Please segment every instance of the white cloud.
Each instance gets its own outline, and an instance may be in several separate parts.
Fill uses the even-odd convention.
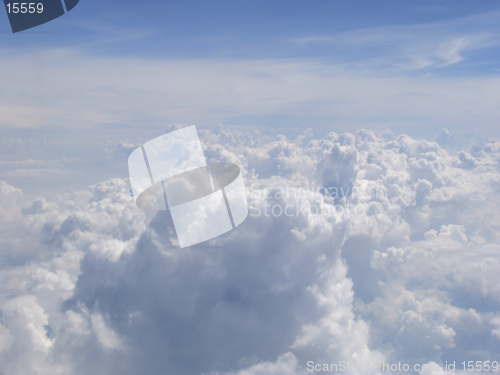
[[[334,64],[307,59],[222,61],[208,60],[169,60],[163,59],[97,57],[78,50],[33,51],[28,53],[16,51],[5,52],[1,62],[0,77],[4,83],[0,92],[0,102],[6,113],[0,125],[8,129],[24,127],[45,128],[67,128],[68,124],[74,129],[98,129],[102,131],[118,124],[139,127],[146,123],[155,126],[169,122],[206,124],[227,123],[255,123],[255,117],[265,119],[259,122],[274,127],[277,115],[326,124],[325,118],[341,127],[357,127],[368,121],[375,126],[401,126],[402,119],[406,119],[407,127],[418,126],[424,127],[437,124],[467,130],[469,124],[474,123],[476,132],[494,131],[499,114],[496,98],[499,90],[498,78],[494,76],[468,76],[442,77],[438,75],[421,76],[392,69],[385,71],[369,66],[358,67],[340,63]],[[460,58],[465,50],[476,47],[479,36],[467,35],[444,40],[429,51],[414,51],[415,59],[431,60],[434,65],[448,64]],[[51,82],[49,91],[42,84],[34,88],[32,82],[21,73],[34,69],[31,61],[37,61],[36,71],[43,70],[45,79]],[[29,97],[23,94],[28,91],[33,92]]]
[[[363,366],[375,362],[421,364],[433,362],[443,367],[444,358],[461,358],[481,353],[481,358],[494,360],[500,348],[497,313],[500,302],[498,267],[498,207],[500,146],[495,142],[484,142],[454,156],[434,142],[367,131],[316,138],[309,130],[294,140],[281,136],[275,138],[223,129],[200,132],[209,160],[241,165],[248,189],[249,206],[262,214],[250,216],[236,229],[199,246],[179,250],[173,224],[167,212],[148,214],[135,207],[127,182],[118,178],[93,185],[87,191],[61,196],[55,201],[40,198],[28,201],[13,186],[2,184],[2,194],[18,196],[18,216],[12,216],[2,239],[2,256],[6,263],[0,270],[0,372],[7,374],[28,374],[146,373],[254,375],[263,374],[305,374],[307,361],[332,364],[347,361]],[[329,196],[317,187],[336,188],[338,195]],[[327,211],[335,205],[344,212]]]
[[[14,337],[10,334],[10,330],[8,329],[4,326],[0,324],[0,353],[9,351],[14,341]]]
[[[94,331],[97,337],[98,342],[106,349],[113,350],[122,349],[123,345],[122,341],[118,335],[108,327],[102,315],[94,313],[90,316],[90,320],[92,324],[93,331]]]
[[[466,53],[471,54],[475,51],[498,47],[499,22],[500,12],[492,12],[466,17],[422,24],[416,24],[396,25],[368,28],[346,31],[330,35],[301,37],[294,40],[298,45],[309,46],[317,44],[323,47],[327,46],[344,55],[342,59],[345,63],[365,67],[377,67],[383,70],[391,70],[395,68],[402,71],[413,71],[422,69],[433,70],[462,62]],[[486,62],[483,58],[482,65]]]
[[[8,184],[4,181],[0,181],[0,222],[6,222],[11,221],[19,217],[20,213],[20,208],[17,204],[18,199],[22,196],[22,191]]]
[[[278,358],[276,362],[264,362],[253,365],[246,369],[241,370],[236,373],[232,372],[225,374],[228,375],[295,375],[306,374],[307,372],[299,366],[297,358],[290,352],[288,352]]]

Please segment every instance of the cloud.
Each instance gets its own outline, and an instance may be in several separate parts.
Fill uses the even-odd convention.
[[[342,62],[329,63],[315,59],[211,60],[183,60],[136,58],[98,57],[78,49],[59,49],[47,51],[5,51],[1,64],[1,78],[5,88],[0,94],[0,101],[8,114],[0,124],[5,129],[17,129],[24,127],[59,129],[80,129],[82,139],[87,139],[89,131],[123,133],[123,126],[117,131],[117,124],[137,128],[146,123],[150,126],[158,126],[167,122],[214,124],[221,122],[236,124],[257,123],[272,126],[284,126],[276,119],[292,117],[301,124],[315,122],[325,127],[333,122],[343,128],[369,122],[375,126],[398,126],[405,121],[407,127],[436,125],[465,129],[473,122],[479,132],[485,129],[493,130],[499,114],[495,99],[498,95],[498,77],[491,75],[423,76],[395,69],[385,70],[370,65],[356,66]],[[433,64],[441,65],[449,63],[477,44],[480,37],[466,35],[443,40],[431,52],[416,50],[414,59],[433,59]],[[48,92],[42,84],[35,87],[21,72],[34,69],[32,61],[37,61],[36,71],[44,71],[44,79],[51,83]]]
[[[18,217],[20,213],[20,208],[17,204],[17,200],[22,196],[22,191],[8,184],[4,181],[0,181],[0,222],[6,222],[11,221]]]
[[[117,146],[114,152],[121,155],[127,156],[135,149],[141,145],[137,144],[133,144],[126,141],[120,141]]]
[[[340,32],[332,35],[320,35],[296,38],[292,41],[297,45],[310,47],[317,46],[331,48],[333,52],[343,53],[341,59],[345,64],[363,67],[377,67],[382,70],[416,71],[424,69],[435,73],[439,73],[438,69],[462,62],[466,56],[471,60],[470,64],[475,64],[474,53],[479,51],[498,47],[499,21],[499,12],[491,12],[472,16],[422,24],[395,25],[379,27],[365,28]],[[482,59],[481,64],[494,64],[494,62]]]
[[[232,162],[241,166],[248,190],[250,216],[238,228],[203,244],[180,250],[169,212],[148,213],[135,207],[128,182],[118,178],[101,182],[84,191],[69,193],[52,199],[24,197],[18,189],[4,183],[1,191],[6,197],[17,196],[17,214],[9,217],[8,230],[3,232],[0,277],[0,372],[7,374],[167,373],[244,375],[308,373],[307,362],[332,364],[344,361],[367,367],[375,362],[421,364],[434,363],[444,368],[444,363],[481,353],[484,359],[494,360],[500,348],[498,314],[500,295],[497,257],[500,219],[498,209],[500,147],[497,141],[482,142],[454,156],[436,143],[401,135],[361,131],[316,138],[310,130],[295,139],[264,136],[257,133],[222,129],[199,132],[208,158],[213,162]]]

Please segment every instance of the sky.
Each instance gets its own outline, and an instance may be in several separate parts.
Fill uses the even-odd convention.
[[[18,106],[27,106],[32,109],[23,115],[14,110],[3,122],[3,128],[18,120],[37,128],[46,125],[71,126],[64,122],[77,111],[94,114],[92,118],[81,118],[80,126],[110,127],[108,125],[156,126],[161,123],[181,122],[209,126],[220,123],[237,126],[260,126],[298,134],[305,128],[312,127],[327,133],[329,128],[353,129],[386,127],[420,136],[435,136],[435,128],[444,127],[469,136],[473,121],[475,133],[482,135],[496,134],[498,61],[499,6],[493,1],[428,1],[412,2],[390,1],[277,1],[205,2],[201,1],[171,2],[142,2],[139,8],[132,2],[94,2],[87,0],[77,10],[35,29],[11,36],[5,13],[2,20],[1,46],[3,58],[3,103],[14,100]],[[64,89],[65,97],[55,94]],[[37,119],[26,118],[28,112]]]
[[[470,373],[459,366],[464,361],[500,361],[500,293],[499,285],[500,194],[500,109],[500,4],[493,1],[158,1],[83,1],[61,18],[13,35],[5,12],[0,17],[0,375],[90,374],[299,375],[314,373],[315,365],[349,362],[369,367],[380,362],[408,364],[416,375]],[[242,170],[250,213],[247,219],[232,231],[197,246],[181,249],[169,211],[143,211],[134,204],[126,161],[132,151],[160,135],[195,124],[208,161],[237,164]],[[323,187],[339,194],[331,197],[310,187]],[[381,369],[371,368],[368,373],[381,374]],[[456,372],[446,366],[455,361]]]
[[[210,129],[220,125],[250,129],[296,137],[309,127],[323,137],[331,131],[343,132],[364,129],[385,129],[433,140],[443,127],[449,130],[459,145],[498,136],[499,44],[500,7],[493,1],[360,1],[342,2],[338,1],[142,2],[95,2],[81,1],[75,10],[51,22],[21,33],[11,34],[6,14],[0,14],[0,35],[1,73],[0,104],[3,115],[0,124],[4,139],[52,143],[46,154],[78,160],[89,180],[72,177],[79,188],[114,176],[100,167],[99,159],[107,155],[103,143],[136,142],[139,133],[142,142],[164,132],[166,124],[178,123]],[[3,151],[6,159],[35,159],[41,157],[33,149],[22,155],[11,149]],[[97,159],[89,160],[88,148],[101,153]],[[30,185],[15,177],[15,182],[30,190]],[[126,177],[126,169],[121,168],[119,176]]]

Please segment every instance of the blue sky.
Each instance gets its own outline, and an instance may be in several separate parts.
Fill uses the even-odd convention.
[[[498,136],[500,81],[500,4],[492,1],[199,1],[166,2],[154,1],[108,1],[81,0],[79,5],[66,15],[34,29],[15,34],[10,33],[6,13],[0,13],[0,111],[0,130],[5,140],[45,139],[51,151],[36,152],[32,149],[6,150],[5,158],[48,158],[55,155],[78,160],[92,170],[106,154],[104,143],[139,143],[163,133],[167,124],[178,123],[212,129],[219,125],[296,136],[311,127],[317,136],[358,130],[387,128],[394,132],[433,139],[441,128],[446,128],[463,144],[471,140]],[[88,148],[101,150],[89,155]]]
[[[128,55],[145,54],[151,56],[174,57],[284,57],[329,56],[320,49],[301,49],[288,42],[296,38],[321,37],[354,30],[394,26],[446,23],[463,17],[478,16],[497,11],[500,7],[494,1],[352,1],[348,2],[334,1],[212,1],[194,1],[174,2],[142,1],[139,6],[134,1],[102,2],[89,0],[80,2],[77,12],[70,12],[65,17],[18,35],[2,38],[2,45],[15,47],[52,46],[84,46],[90,42],[108,42],[106,52]],[[6,14],[1,14],[2,33],[8,32],[9,28]],[[55,35],[36,36],[37,33],[49,33]],[[492,25],[482,24],[482,28],[488,30]]]
[[[476,24],[457,20],[494,13],[500,10],[498,3],[491,1],[333,1],[191,1],[176,2],[141,1],[140,5],[133,1],[111,1],[105,2],[82,0],[76,10],[57,20],[22,34],[2,37],[2,45],[12,47],[50,47],[73,46],[92,48],[93,53],[107,53],[115,55],[180,58],[290,58],[319,57],[343,61],[353,52],[346,48],[337,50],[319,45],[314,46],[294,43],[294,40],[308,38],[325,38],[348,32],[384,28],[423,25],[461,32],[490,32],[498,28],[498,22]],[[376,43],[359,54],[364,57],[375,56],[383,52]],[[1,24],[5,34],[9,30],[6,14],[1,14]]]

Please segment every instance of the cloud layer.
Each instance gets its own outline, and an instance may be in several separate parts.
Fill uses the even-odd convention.
[[[235,163],[243,168],[251,214],[237,229],[199,246],[179,250],[169,212],[149,213],[135,208],[127,180],[112,179],[49,201],[43,198],[28,201],[19,190],[4,182],[0,185],[0,218],[2,225],[0,284],[0,373],[5,374],[239,374],[309,374],[307,363],[332,364],[344,361],[366,366],[376,362],[445,365],[446,361],[499,360],[500,345],[499,228],[500,142],[484,142],[453,156],[437,143],[385,132],[332,133],[320,140],[309,131],[295,139],[269,137],[256,133],[220,130],[199,132],[210,161]],[[130,148],[124,142],[123,153]]]
[[[451,33],[429,52],[427,42],[419,40],[419,51],[412,62],[395,60],[382,65],[391,65],[387,70],[364,59],[362,63],[342,62],[331,62],[304,57],[292,59],[216,60],[189,60],[138,58],[98,57],[77,49],[60,49],[43,52],[2,51],[3,57],[0,66],[0,78],[4,84],[0,90],[0,109],[3,114],[0,126],[8,129],[31,128],[85,128],[94,127],[159,125],[168,122],[207,124],[225,123],[240,124],[263,124],[267,126],[287,125],[281,117],[300,124],[302,130],[312,121],[324,126],[334,121],[345,129],[369,123],[378,126],[412,130],[417,125],[427,129],[431,126],[446,126],[468,131],[471,123],[475,124],[477,132],[496,132],[496,120],[499,115],[497,103],[499,79],[494,69],[487,74],[464,74],[412,73],[393,66],[399,64],[451,64],[461,59],[462,50],[487,43],[488,38],[475,35]],[[30,76],[24,75],[26,70],[40,77],[35,86]],[[400,30],[389,30],[394,35]]]

